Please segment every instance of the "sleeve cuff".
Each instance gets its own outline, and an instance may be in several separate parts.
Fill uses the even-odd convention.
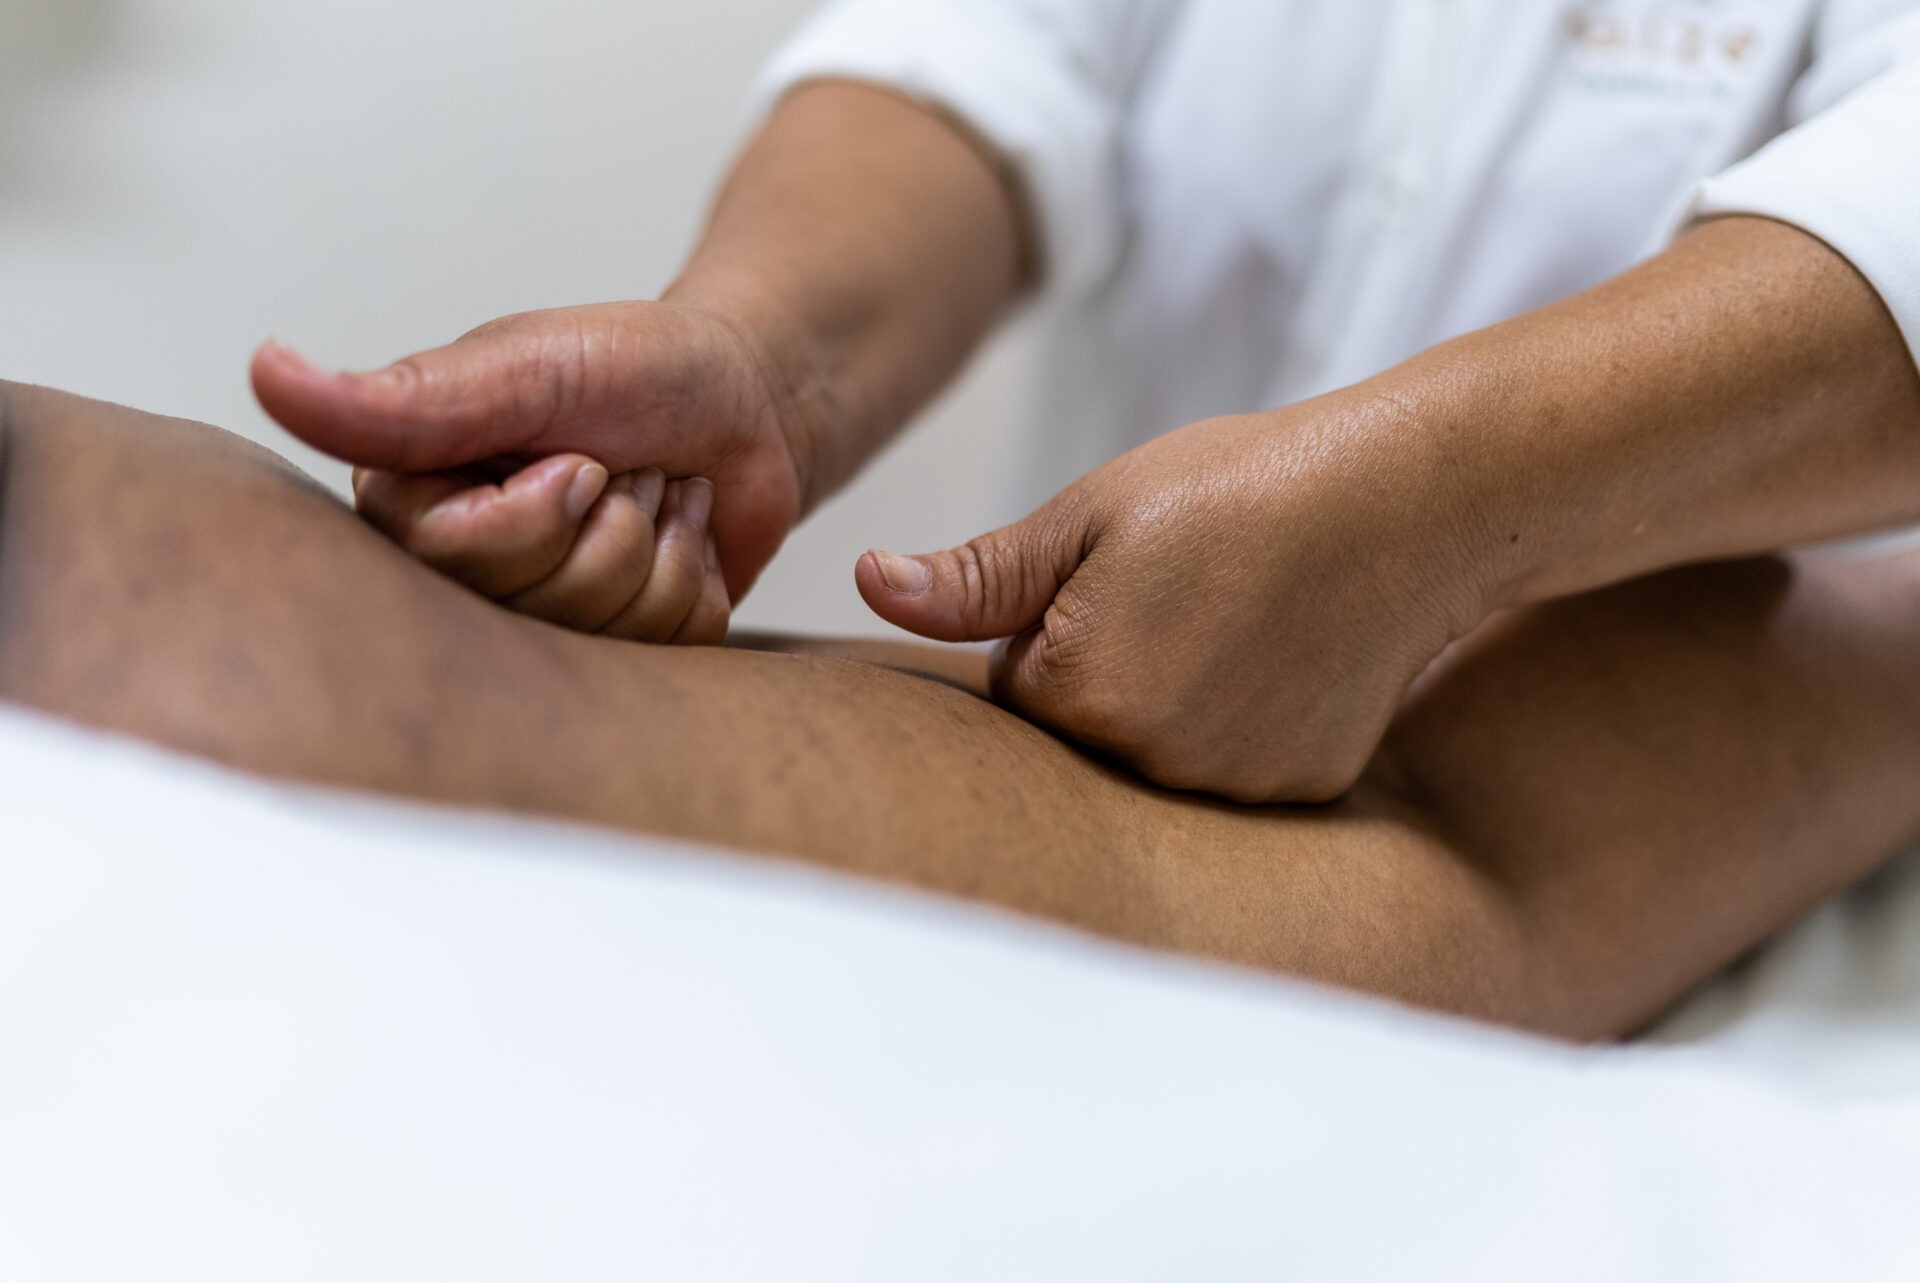
[[[1844,257],[1869,281],[1892,313],[1909,348],[1920,365],[1920,195],[1920,64],[1909,64],[1886,73],[1803,124],[1784,133],[1748,159],[1701,183],[1688,206],[1681,224],[1716,215],[1753,214],[1789,223],[1821,239]]]

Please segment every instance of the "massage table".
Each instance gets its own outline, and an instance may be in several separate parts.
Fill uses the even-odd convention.
[[[1577,1049],[1291,981],[1129,949],[1015,917],[787,864],[574,826],[416,806],[269,783],[0,705],[0,1279],[10,1283],[523,1280],[1641,1280],[1920,1279],[1920,855],[1905,860],[1764,948],[1632,1046]]]

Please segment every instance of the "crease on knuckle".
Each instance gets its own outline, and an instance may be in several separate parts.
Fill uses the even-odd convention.
[[[980,541],[972,540],[956,548],[952,553],[962,592],[962,617],[966,622],[967,640],[979,640],[982,635],[981,622],[991,617],[1002,595],[998,588],[998,577],[988,554],[983,553]]]
[[[380,376],[393,390],[391,397],[402,409],[394,425],[396,431],[388,456],[380,461],[394,472],[408,473],[421,471],[422,450],[430,445],[431,433],[423,430],[409,411],[426,407],[433,382],[432,374],[418,355],[408,355],[392,363]]]
[[[674,616],[678,623],[696,604],[702,588],[703,574],[697,558],[678,553],[656,563],[649,578],[649,586],[658,583],[658,614]]]
[[[593,341],[585,326],[575,322],[562,334],[553,334],[531,346],[524,359],[510,363],[509,397],[515,419],[529,432],[528,443],[537,446],[580,411],[588,379],[594,368]]]

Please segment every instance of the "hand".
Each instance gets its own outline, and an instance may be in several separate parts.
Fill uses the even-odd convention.
[[[1202,422],[1157,439],[1088,475],[1032,515],[953,550],[914,558],[869,552],[855,568],[859,590],[876,613],[910,631],[948,642],[1012,636],[993,665],[996,697],[1042,725],[1117,758],[1158,783],[1253,802],[1331,800],[1349,788],[1373,753],[1408,685],[1446,646],[1484,616],[1491,593],[1438,481],[1446,473],[1387,404],[1349,396],[1322,399],[1278,412]]]
[[[678,546],[678,520],[703,503],[692,480],[662,485],[639,474],[711,481],[709,532],[728,600],[742,597],[798,518],[807,489],[805,425],[771,352],[748,331],[706,311],[664,303],[624,303],[526,314],[495,321],[446,346],[365,375],[324,371],[280,344],[265,344],[252,359],[253,385],[263,406],[296,437],[365,469],[355,487],[362,511],[410,550],[473,586],[523,610],[575,626],[598,617],[635,582],[635,563],[620,554],[639,552],[642,501],[659,489],[663,554]],[[552,562],[537,582],[526,581],[531,565]],[[609,486],[610,506],[591,492]],[[571,529],[585,542],[562,544]]]
[[[356,502],[364,518],[434,568],[515,610],[577,630],[654,643],[717,644],[726,638],[731,605],[708,524],[716,487],[704,478],[670,481],[653,467],[609,478],[604,466],[582,455],[544,458],[495,484],[477,469],[408,475],[355,469]]]

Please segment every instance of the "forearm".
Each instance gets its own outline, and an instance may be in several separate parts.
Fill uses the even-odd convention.
[[[1427,421],[1442,486],[1452,491],[1497,603],[1537,600],[1622,580],[1663,566],[1764,551],[1920,519],[1920,376],[1892,318],[1870,286],[1835,251],[1795,228],[1761,219],[1733,218],[1704,223],[1648,263],[1567,301],[1440,346],[1375,381],[1374,390]]]
[[[953,375],[1025,282],[1022,218],[1012,187],[960,128],[884,89],[836,81],[804,86],[781,102],[721,190],[707,232],[666,299],[715,311],[758,336],[797,416],[808,509],[839,486]]]
[[[1920,676],[1908,659],[1920,611],[1920,570],[1911,559],[1802,574],[1777,565],[1709,568],[1509,617],[1428,670],[1362,789],[1330,809],[1239,808],[1140,786],[979,698],[866,665],[718,650],[647,647],[555,630],[500,611],[403,556],[265,451],[199,426],[0,383],[0,698],[262,772],[445,802],[514,809],[771,852],[985,901],[1132,941],[1288,972],[1569,1035],[1622,1032],[1808,904],[1883,860],[1920,823]],[[859,657],[947,670],[949,658],[860,648]]]

